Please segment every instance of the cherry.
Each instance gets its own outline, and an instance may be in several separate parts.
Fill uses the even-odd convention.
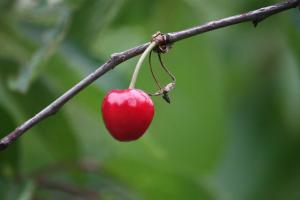
[[[157,41],[152,41],[149,45],[145,50],[138,61],[134,71],[132,77],[129,87],[129,89],[121,90],[111,90],[105,97],[102,104],[102,116],[106,127],[111,135],[116,139],[120,141],[130,141],[135,140],[141,137],[145,132],[149,126],[153,118],[154,112],[154,107],[153,103],[151,99],[146,93],[141,90],[135,88],[136,79],[140,69],[143,61],[148,53],[157,45]]]
[[[137,89],[127,89],[123,90],[111,90],[105,97],[102,104],[102,116],[106,127],[111,135],[116,139],[120,141],[130,141],[135,140],[141,137],[145,132],[149,126],[153,118],[154,112],[154,107],[153,103],[151,99],[146,93],[141,90]]]

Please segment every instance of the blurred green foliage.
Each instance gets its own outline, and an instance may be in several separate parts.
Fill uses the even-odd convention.
[[[128,61],[98,80],[65,105],[59,113],[31,129],[14,144],[0,154],[0,200],[53,199],[145,199],[149,200],[182,199],[227,200],[300,200],[300,67],[300,23],[299,12],[295,9],[271,17],[254,28],[250,22],[218,30],[176,43],[171,51],[162,58],[177,77],[177,87],[171,94],[172,102],[169,106],[160,98],[154,98],[156,110],[154,121],[145,136],[136,142],[120,143],[111,138],[105,129],[101,118],[100,107],[103,96],[110,88],[127,88],[136,59]],[[170,32],[274,3],[277,1],[222,1],[174,0],[158,1],[122,0],[0,0],[0,105],[1,137],[32,116],[103,63],[111,53],[122,51],[149,40],[150,36],[157,31]],[[138,79],[138,87],[148,91],[155,91],[155,86],[146,63]],[[154,66],[162,81],[168,80],[158,66],[158,62],[154,60]]]

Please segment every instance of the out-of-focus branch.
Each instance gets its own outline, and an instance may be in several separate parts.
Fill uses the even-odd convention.
[[[38,186],[44,188],[58,191],[70,194],[77,197],[81,197],[88,200],[99,200],[100,198],[100,194],[97,192],[93,190],[83,188],[73,185],[66,183],[59,182],[47,180],[45,179],[40,179],[36,181]]]
[[[26,176],[22,177],[23,180],[34,180],[36,187],[45,189],[50,190],[57,191],[69,194],[73,196],[80,197],[83,199],[92,200],[97,200],[101,199],[100,192],[94,189],[86,188],[72,184],[72,183],[58,181],[54,180],[50,180],[50,177],[52,177],[59,173],[68,172],[75,170],[86,173],[97,173],[103,170],[100,164],[93,160],[85,159],[80,160],[75,160],[63,161],[51,164],[43,167]]]
[[[19,138],[19,137],[29,129],[43,120],[59,111],[62,106],[77,94],[93,82],[106,73],[114,68],[121,63],[136,56],[140,54],[147,48],[150,43],[146,43],[119,53],[112,54],[110,59],[108,60],[102,65],[92,73],[83,79],[73,87],[66,92],[30,119],[25,122],[10,133],[0,140],[0,150],[4,149]],[[278,13],[292,8],[296,8],[300,4],[300,0],[289,0],[284,2],[276,4],[245,13],[221,19],[180,31],[165,34],[168,44],[174,43],[181,40],[203,33],[220,28],[225,27],[244,22],[252,22],[256,26],[260,22],[270,16]],[[161,41],[162,43],[166,41]]]

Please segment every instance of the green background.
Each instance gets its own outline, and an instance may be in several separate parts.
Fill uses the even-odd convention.
[[[133,199],[158,200],[175,199],[232,200],[296,200],[300,199],[300,30],[299,10],[295,9],[270,17],[254,28],[251,23],[244,23],[203,34],[174,44],[172,50],[162,58],[177,78],[177,85],[170,95],[172,101],[170,105],[157,96],[153,98],[155,105],[155,117],[146,134],[136,142],[122,143],[114,140],[105,129],[101,116],[101,103],[105,93],[111,89],[128,87],[137,58],[129,60],[103,76],[70,101],[54,116],[47,119],[27,132],[15,143],[0,153],[0,200],[55,199],[80,199],[129,200]],[[167,0],[163,1],[129,0],[0,0],[0,135],[3,136],[39,111],[102,64],[113,53],[122,51],[148,41],[155,31],[173,32],[212,20],[240,13],[272,4],[277,1]],[[155,86],[146,62],[138,78],[137,87],[147,91],[156,91]],[[163,84],[169,81],[154,56],[153,65]]]

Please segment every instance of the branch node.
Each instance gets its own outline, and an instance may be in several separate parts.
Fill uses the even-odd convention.
[[[259,22],[257,20],[253,20],[252,22],[254,27],[256,28]]]
[[[121,54],[119,53],[112,53],[110,56],[111,59],[115,59],[114,58],[119,56]]]
[[[254,27],[256,28],[259,23],[263,21],[263,20],[267,18],[267,16],[260,16],[262,17],[258,17],[252,21]]]
[[[113,53],[112,55],[111,53],[110,59],[116,60],[121,59],[123,62],[125,58],[125,57],[124,53]]]
[[[0,143],[0,151],[5,149],[7,146],[8,145],[7,142],[1,140]]]
[[[154,51],[157,53],[166,53],[171,49],[171,45],[172,44],[168,43],[168,35],[166,34],[164,34],[158,31],[159,32],[156,32],[153,36],[152,34],[151,42],[155,41],[157,45],[158,44],[156,48],[154,48]]]

